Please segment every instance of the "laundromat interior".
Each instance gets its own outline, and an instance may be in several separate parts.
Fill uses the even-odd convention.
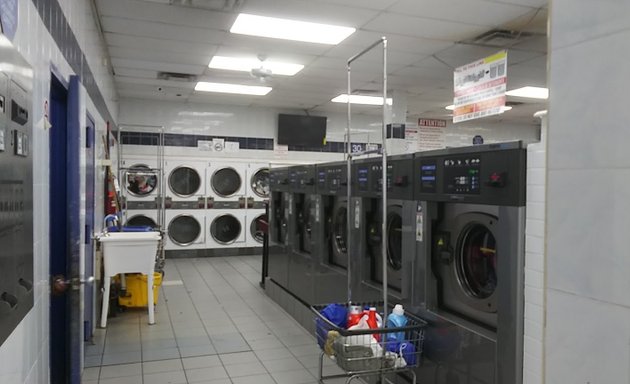
[[[362,383],[479,384],[630,384],[630,202],[630,110],[626,93],[630,86],[630,2],[579,0],[0,0],[0,384],[146,384],[150,383],[263,384]]]

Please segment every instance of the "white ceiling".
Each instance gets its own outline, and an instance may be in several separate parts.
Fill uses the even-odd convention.
[[[118,93],[121,98],[155,99],[237,105],[294,108],[324,113],[345,110],[345,106],[331,104],[330,99],[347,90],[346,60],[383,36],[388,37],[388,57],[389,91],[406,92],[410,117],[448,117],[448,112],[443,107],[452,103],[452,77],[454,68],[496,52],[502,48],[475,45],[465,42],[496,28],[536,34],[533,38],[521,39],[509,46],[508,89],[527,85],[546,86],[547,0],[96,0],[99,15],[111,59]],[[276,76],[266,81],[274,90],[264,97],[200,93],[194,90],[194,82],[158,79],[158,72],[163,71],[196,75],[199,80],[259,85],[260,81],[251,77],[248,73],[210,69],[206,66],[214,55],[258,55],[265,54],[270,61],[287,61],[304,64],[305,68],[294,77]],[[231,34],[229,30],[239,12],[355,27],[357,31],[337,46],[296,42]],[[382,80],[382,53],[374,50],[352,65],[354,89],[378,90]],[[508,98],[513,102],[525,102],[493,120],[531,123],[533,112],[545,108],[545,104],[531,100]],[[380,113],[378,107],[354,107],[356,113]]]

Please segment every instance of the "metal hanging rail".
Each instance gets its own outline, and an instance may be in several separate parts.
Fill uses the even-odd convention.
[[[380,45],[383,45],[383,93],[382,116],[382,145],[380,151],[367,150],[356,155],[375,153],[380,153],[382,157],[382,183],[381,187],[382,195],[382,216],[381,239],[382,265],[387,266],[387,240],[386,231],[387,209],[387,148],[386,144],[387,134],[386,119],[387,121],[387,38],[383,37],[347,60],[347,93],[348,97],[347,108],[346,145],[347,177],[347,202],[348,206],[347,223],[347,253],[349,258],[351,257],[351,246],[352,242],[350,238],[352,230],[352,218],[350,214],[351,200],[351,166],[353,154],[351,148],[351,109],[350,96],[352,91],[351,82],[351,64],[362,56]],[[387,268],[383,268],[383,326],[386,324],[388,308],[388,291]],[[348,302],[352,302],[352,264],[349,259],[348,265]]]

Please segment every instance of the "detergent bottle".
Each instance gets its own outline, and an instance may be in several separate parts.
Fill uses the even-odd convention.
[[[370,307],[368,314],[368,318],[367,323],[370,329],[377,329],[379,328],[376,309],[375,307]],[[380,341],[380,334],[373,334],[373,337],[378,341]]]
[[[408,320],[404,314],[404,309],[402,305],[396,304],[392,312],[387,319],[387,328],[396,328],[405,327],[408,321]],[[387,334],[387,341],[403,342],[405,337],[404,332],[393,332]]]

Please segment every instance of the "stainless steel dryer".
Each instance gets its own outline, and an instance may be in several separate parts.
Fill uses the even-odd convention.
[[[385,223],[385,236],[387,240],[387,264],[383,265],[382,252],[383,235],[382,230],[383,217],[382,194],[382,158],[376,158],[357,160],[353,165],[353,186],[352,213],[355,217],[352,236],[353,248],[359,256],[356,269],[360,284],[358,290],[362,301],[382,297],[383,271],[387,273],[388,291],[392,299],[399,303],[408,304],[407,300],[412,296],[412,287],[415,276],[415,238],[413,230],[415,221],[413,194],[413,154],[388,157],[387,186],[387,213]]]
[[[348,259],[347,246],[347,216],[348,212],[347,195],[347,187],[348,183],[346,162],[336,162],[316,165],[316,194],[314,198],[312,237],[313,241],[313,253],[317,269],[317,275],[314,279],[314,301],[318,303],[337,302],[343,302],[347,300],[348,283],[347,276]]]
[[[416,285],[419,293],[424,295],[427,311],[419,310],[419,314],[427,319],[430,325],[425,343],[425,354],[432,361],[421,369],[421,377],[441,384],[471,382],[489,384],[522,383],[523,335],[523,274],[524,252],[526,150],[517,142],[434,151],[417,154],[414,164],[416,175],[415,195],[418,201],[416,214],[419,263],[424,263],[425,278]]]
[[[271,195],[269,213],[270,211],[269,224],[269,253],[268,276],[277,284],[288,289],[288,272],[289,262],[288,258],[289,244],[289,234],[288,230],[289,216],[289,209],[291,202],[291,197],[288,191],[288,168],[271,168],[269,178],[269,184]]]
[[[314,246],[313,236],[314,216],[314,200],[316,189],[315,181],[316,171],[315,165],[299,165],[288,168],[289,180],[289,191],[292,203],[289,215],[290,250],[289,255],[289,291],[303,301],[309,304],[314,304],[314,293],[315,289],[314,278],[317,268],[314,262],[313,250]]]

